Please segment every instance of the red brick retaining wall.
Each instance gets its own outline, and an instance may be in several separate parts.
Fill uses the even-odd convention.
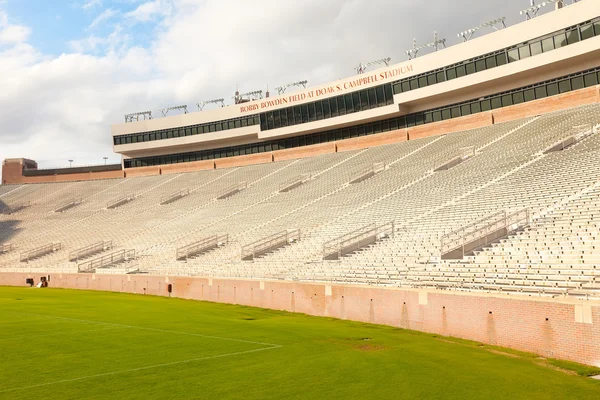
[[[600,367],[600,302],[564,300],[515,296],[417,290],[409,289],[315,284],[294,282],[172,277],[136,275],[50,274],[50,287],[90,290],[98,290],[166,296],[168,283],[173,285],[172,297],[236,304],[381,324],[466,339],[536,353],[542,356],[564,359]],[[13,273],[0,273],[0,285],[24,286],[26,277],[33,277],[37,283],[41,274]]]

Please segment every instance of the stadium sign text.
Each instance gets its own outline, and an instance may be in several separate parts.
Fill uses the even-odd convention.
[[[244,113],[262,110],[277,106],[296,103],[308,99],[315,99],[327,95],[361,87],[365,85],[401,76],[413,71],[413,66],[410,64],[406,66],[398,67],[375,74],[370,75],[330,86],[322,88],[313,89],[302,93],[292,94],[288,96],[272,99],[266,99],[258,103],[240,106],[240,112]]]

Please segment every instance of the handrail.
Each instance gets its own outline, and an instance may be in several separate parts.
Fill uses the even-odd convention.
[[[507,211],[501,211],[444,235],[440,238],[441,244],[441,254],[443,255],[462,247],[464,252],[464,245],[486,237],[492,233],[496,232],[501,229],[507,228],[507,234],[515,231],[524,226],[529,225],[531,218],[529,209],[524,209],[509,214]],[[488,244],[487,240],[483,245]]]
[[[21,253],[20,257],[20,261],[22,262],[30,260],[49,253],[57,251],[62,249],[62,242],[54,242],[49,244],[32,249]]]
[[[31,202],[29,201],[25,201],[27,202],[20,203],[14,207],[7,205],[1,209],[1,213],[7,215],[13,214],[26,208],[30,206]]]
[[[288,190],[285,189],[289,189],[296,186],[301,184],[311,179],[313,175],[309,174],[302,174],[286,181],[280,183],[278,192],[283,192]]]
[[[65,203],[56,209],[55,208],[54,212],[63,212],[80,204],[83,202],[83,197],[78,197],[80,198],[74,198],[69,201],[70,202]]]
[[[373,164],[354,173],[350,178],[349,183],[358,183],[363,181],[370,177],[375,175],[385,170],[385,163],[381,162]]]
[[[176,260],[186,260],[190,257],[201,253],[205,251],[221,245],[221,242],[225,244],[229,242],[229,238],[228,234],[226,234],[221,236],[215,235],[205,238],[197,242],[186,245],[181,247],[176,250]]]
[[[350,232],[327,242],[323,246],[323,259],[324,259],[334,256],[338,258],[344,255],[365,247],[365,239],[374,238],[373,243],[379,240],[382,234],[394,236],[395,232],[395,224],[394,220],[378,226],[374,223],[369,224],[358,229]]]
[[[239,182],[236,184],[226,188],[219,193],[216,198],[219,200],[229,197],[234,194],[247,188],[248,186],[248,182],[246,181],[242,181],[244,182]]]
[[[113,244],[112,240],[108,241],[101,241],[84,247],[71,252],[70,252],[68,257],[70,262],[79,260],[81,258],[95,254],[101,251],[104,251],[112,248]]]
[[[107,209],[113,209],[125,204],[135,199],[135,193],[130,193],[132,194],[129,194],[114,200],[107,203]]]
[[[92,271],[96,269],[112,265],[121,262],[130,260],[135,258],[135,249],[123,249],[114,252],[89,261],[82,263],[78,265],[78,272],[87,272]]]
[[[242,247],[241,254],[241,260],[252,259],[270,250],[277,248],[295,241],[300,240],[301,233],[300,229],[294,229],[292,230],[288,230],[282,231],[246,245]]]
[[[160,205],[165,205],[169,204],[186,196],[189,195],[189,189],[182,189],[178,191],[165,196],[162,196],[160,200]]]
[[[13,244],[9,243],[5,243],[5,244],[0,245],[0,253],[7,253],[13,250],[14,248]]]

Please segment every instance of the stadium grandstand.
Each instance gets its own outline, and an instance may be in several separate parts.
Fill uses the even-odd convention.
[[[588,0],[571,3],[556,2],[556,10],[536,17],[533,9],[523,11],[528,20],[505,28],[503,18],[458,34],[458,45],[436,37],[432,43],[407,49],[408,60],[394,65],[388,58],[359,67],[355,76],[311,88],[305,81],[280,86],[274,96],[262,92],[236,93],[232,106],[219,99],[164,109],[160,117],[148,111],[127,114],[124,121],[110,127],[114,152],[122,156],[122,164],[40,170],[33,159],[5,159],[0,190],[0,284],[23,285],[27,278],[50,277],[49,286],[157,294],[241,304],[385,324],[477,340],[600,367],[600,1]],[[494,318],[494,333],[490,334],[490,318]],[[491,33],[474,33],[488,27]]]

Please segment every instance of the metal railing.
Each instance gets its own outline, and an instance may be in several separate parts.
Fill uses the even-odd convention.
[[[78,265],[78,272],[89,272],[94,271],[98,268],[101,268],[113,265],[121,262],[125,262],[130,260],[135,259],[135,250],[131,249],[123,249],[86,262],[82,263]]]
[[[476,249],[487,245],[494,241],[530,224],[531,218],[529,209],[524,209],[519,211],[510,213],[506,211],[502,211],[442,236],[441,239],[441,255],[443,256],[456,251],[458,258],[462,258],[467,254]]]
[[[167,205],[172,203],[180,199],[189,195],[189,189],[182,189],[175,193],[173,193],[169,195],[161,197],[160,201],[160,205]]]
[[[74,261],[78,261],[79,259],[87,257],[107,250],[112,249],[113,245],[112,239],[111,241],[101,241],[82,248],[76,250],[72,252],[70,252],[68,258],[70,262]]]
[[[221,236],[215,235],[205,238],[197,242],[178,248],[176,252],[176,260],[186,260],[190,257],[203,253],[209,250],[228,243],[229,236],[226,234]]]
[[[294,177],[294,178],[287,181],[282,182],[279,186],[279,192],[285,192],[289,191],[294,188],[301,185],[306,182],[312,178],[312,174],[304,174]]]
[[[119,198],[108,203],[106,208],[109,209],[113,209],[132,201],[135,199],[135,194],[133,193]]]
[[[293,230],[289,230],[283,231],[249,244],[242,247],[241,252],[241,260],[250,260],[293,242],[300,240],[301,231],[298,228]]]
[[[7,215],[13,214],[26,208],[30,206],[32,202],[28,201],[27,202],[21,203],[13,207],[7,205],[0,210],[1,213]]]
[[[219,200],[227,198],[241,191],[246,189],[248,185],[247,181],[243,181],[245,182],[240,182],[225,189],[218,194],[217,199]]]
[[[62,249],[62,243],[56,242],[57,243],[52,243],[29,250],[21,253],[20,256],[20,261],[23,262],[31,260],[42,256]]]
[[[14,248],[14,246],[13,245],[9,243],[5,243],[0,245],[0,253],[5,254],[3,253],[7,253],[13,250]]]
[[[323,245],[323,259],[336,259],[365,247],[389,236],[394,236],[395,232],[395,223],[392,221],[382,225],[377,225],[373,223],[329,241]]]
[[[349,182],[350,184],[362,182],[363,181],[385,170],[385,163],[379,162],[372,165],[358,172],[354,173]]]
[[[438,167],[434,168],[434,172],[442,171],[449,169],[474,156],[476,151],[475,146],[468,146],[456,150],[448,157],[443,160],[439,159],[441,160],[437,163]]]
[[[81,197],[79,198],[71,199],[69,202],[62,205],[53,211],[56,212],[63,212],[78,205],[82,203],[83,199]]]
[[[131,273],[140,271],[138,264],[133,266],[131,266],[124,268],[109,268],[101,269],[101,268],[94,271],[95,273],[100,274],[111,275],[131,274]],[[78,271],[81,272],[83,271]]]

